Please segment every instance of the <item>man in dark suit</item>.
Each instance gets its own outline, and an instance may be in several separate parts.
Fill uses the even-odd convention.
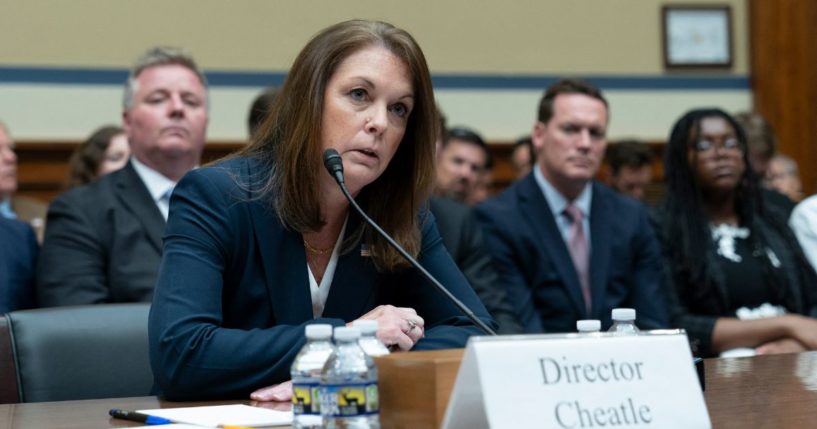
[[[168,214],[170,192],[184,174],[199,164],[204,145],[208,115],[205,77],[187,53],[176,48],[155,48],[146,52],[133,67],[125,89],[123,116],[123,124],[132,152],[130,162],[119,171],[104,176],[89,185],[78,187],[58,197],[49,208],[46,234],[37,270],[37,296],[41,306],[73,305],[112,302],[151,301],[161,256],[161,241]]]
[[[611,323],[611,309],[618,307],[631,307],[637,309],[637,324],[643,328],[666,327],[668,319],[664,295],[660,283],[660,257],[658,243],[649,225],[645,209],[635,201],[621,196],[593,180],[603,157],[607,142],[608,106],[600,91],[588,83],[575,80],[564,80],[550,87],[540,103],[538,120],[533,128],[532,139],[537,155],[537,165],[533,172],[496,197],[479,206],[476,213],[484,228],[486,244],[494,259],[500,278],[499,284],[507,288],[510,300],[515,306],[521,323],[526,332],[574,332],[579,319],[600,319],[605,330]]]
[[[434,216],[444,245],[453,259],[475,291],[480,299],[499,325],[498,334],[515,334],[522,333],[522,329],[517,321],[514,309],[507,300],[505,291],[498,282],[498,277],[492,263],[490,255],[485,251],[481,228],[474,217],[470,207],[447,198],[441,197],[431,197],[430,202],[430,210]]]
[[[0,314],[19,309],[30,308],[34,306],[34,266],[38,250],[38,244],[33,230],[28,224],[15,220],[0,217]]]

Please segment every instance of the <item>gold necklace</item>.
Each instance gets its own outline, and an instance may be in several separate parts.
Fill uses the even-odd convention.
[[[306,239],[302,239],[306,249],[310,252],[317,255],[324,255],[328,253],[333,250],[334,246],[326,248],[322,248],[324,249],[314,247],[307,242]]]

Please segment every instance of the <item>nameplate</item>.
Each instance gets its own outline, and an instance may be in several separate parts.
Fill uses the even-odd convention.
[[[686,334],[679,330],[647,332],[637,336],[614,336],[604,333],[593,336],[575,334],[486,337],[472,337],[467,345],[442,426],[449,429],[484,427],[497,428],[546,428],[569,429],[600,428],[712,428],[694,366]]]

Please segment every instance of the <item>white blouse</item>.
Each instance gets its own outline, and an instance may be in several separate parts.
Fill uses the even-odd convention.
[[[332,282],[345,232],[346,224],[345,220],[334,247],[329,261],[320,284],[318,284],[307,262],[307,270],[309,279],[312,304],[313,318],[318,318],[322,315]]]

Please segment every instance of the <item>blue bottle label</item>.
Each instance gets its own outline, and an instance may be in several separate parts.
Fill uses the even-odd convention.
[[[372,415],[379,413],[379,403],[377,383],[374,382],[370,383],[346,384],[326,384],[321,386],[322,411],[324,416],[337,417],[348,417]]]
[[[321,415],[320,404],[320,384],[317,382],[302,382],[300,383],[293,383],[292,406],[293,415]]]

